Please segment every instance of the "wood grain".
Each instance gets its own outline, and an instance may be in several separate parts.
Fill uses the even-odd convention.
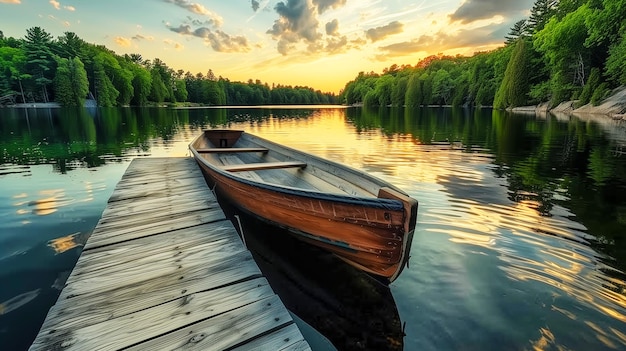
[[[293,324],[293,320],[276,295],[220,315],[151,340],[128,349],[129,351],[162,349],[191,351],[200,350],[222,350],[250,342],[259,336],[280,328]]]
[[[287,168],[303,168],[307,166],[307,164],[303,162],[295,161],[288,161],[284,162],[271,162],[257,163],[236,165],[222,166],[222,169],[231,172],[254,171],[261,170],[265,170]]]
[[[196,162],[191,158],[134,159],[117,186],[56,303],[50,310],[30,350],[115,350],[128,349],[157,350],[175,347],[183,339],[186,350],[191,345],[207,350],[218,350],[233,346],[244,347],[247,342],[255,342],[249,349],[294,349],[295,345],[305,350],[311,350],[285,308],[264,277],[230,221],[226,218],[213,193],[209,190]]]

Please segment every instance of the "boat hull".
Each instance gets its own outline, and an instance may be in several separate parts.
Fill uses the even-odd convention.
[[[414,220],[417,210],[417,202],[406,195],[398,193],[392,189],[381,190],[379,198],[364,199],[356,197],[301,191],[243,179],[221,169],[194,152],[197,161],[211,186],[215,188],[219,196],[224,198],[236,207],[265,221],[284,228],[300,239],[331,252],[346,262],[383,280],[388,283],[395,280],[407,263],[415,224]]]

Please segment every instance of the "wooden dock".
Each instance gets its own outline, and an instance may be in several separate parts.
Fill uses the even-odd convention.
[[[200,170],[193,158],[145,158],[133,160],[110,198],[106,209],[83,251],[56,303],[50,310],[30,350],[273,350],[311,350],[284,305],[271,288],[205,182]]]

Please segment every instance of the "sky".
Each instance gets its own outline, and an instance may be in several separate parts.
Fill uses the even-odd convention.
[[[275,84],[307,86],[327,92],[337,93],[360,72],[381,72],[392,65],[414,65],[421,59],[433,54],[468,55],[502,46],[506,35],[515,22],[528,17],[534,0],[445,0],[441,1],[411,0],[127,0],[0,0],[0,29],[6,37],[24,38],[27,28],[39,26],[56,38],[66,32],[73,32],[87,42],[105,46],[120,55],[138,53],[145,59],[159,58],[173,69],[206,74],[210,68],[215,75],[234,81],[260,80],[270,85]]]

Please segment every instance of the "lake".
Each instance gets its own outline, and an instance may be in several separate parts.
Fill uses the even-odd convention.
[[[408,109],[396,108],[292,107],[171,109],[162,108],[88,109],[0,109],[0,345],[2,350],[27,350],[78,258],[110,195],[132,159],[139,157],[190,156],[186,145],[205,128],[237,128],[365,171],[397,185],[419,201],[418,220],[408,269],[387,289],[370,290],[341,285],[355,275],[342,263],[323,258],[332,267],[311,271],[321,253],[262,252],[279,248],[261,234],[276,231],[246,218],[244,225],[252,232],[250,241],[259,241],[261,257],[273,257],[283,271],[298,271],[307,278],[307,291],[319,305],[321,296],[332,296],[327,311],[336,311],[338,322],[330,313],[319,316],[305,299],[288,295],[295,287],[277,278],[275,290],[292,310],[325,335],[334,329],[333,341],[339,349],[382,349],[385,343],[409,350],[614,350],[626,347],[626,125],[603,117],[587,118],[558,115],[511,114],[501,111],[440,108]],[[348,326],[368,323],[373,335],[389,327],[405,335],[403,339],[386,338],[363,345]],[[350,310],[363,312],[357,319]]]

